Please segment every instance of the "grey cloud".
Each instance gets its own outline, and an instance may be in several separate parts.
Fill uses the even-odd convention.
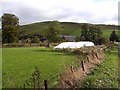
[[[49,13],[49,10],[43,11],[42,9],[38,9],[34,7],[29,6],[23,3],[20,3],[10,2],[8,3],[2,3],[3,7],[2,5],[3,9],[2,10],[3,13],[8,12],[13,13],[19,17],[21,25],[22,24],[29,23],[38,21],[51,20],[56,19],[56,20],[68,18],[73,17],[71,16],[82,17],[83,19],[87,19],[87,20],[91,19],[93,15],[89,12],[84,11],[80,11],[80,12],[70,9],[71,8],[59,7],[51,8],[53,11],[57,8],[61,10],[61,13],[60,13],[56,15],[48,16],[47,13]],[[55,13],[57,13],[56,11]]]
[[[18,4],[14,3],[9,3],[9,7],[7,3],[3,3],[2,6],[3,4],[2,9],[2,13],[12,13],[19,17],[21,24],[23,24],[33,22],[37,20],[41,20],[45,19],[44,14],[43,16],[43,11],[39,9],[39,10],[35,8],[33,8],[22,3],[16,3]]]
[[[119,15],[115,15],[112,19],[113,20],[117,20],[115,21],[119,20],[117,19],[120,18],[120,14],[119,17],[117,16]]]
[[[20,20],[20,24],[24,24],[28,23],[37,22],[48,20],[62,20],[67,18],[71,18],[76,21],[79,22],[81,21],[77,21],[81,19],[81,18],[87,21],[89,22],[87,23],[102,23],[106,21],[109,21],[109,18],[105,17],[99,17],[93,16],[95,15],[88,11],[76,11],[70,8],[62,7],[56,7],[50,9],[48,9],[44,11],[43,8],[38,9],[38,8],[33,7],[23,3],[9,2],[7,3],[2,3],[2,13],[12,13],[18,16]],[[49,14],[51,10],[52,9],[52,11],[55,11],[56,9],[60,9],[61,11],[59,14],[57,11],[55,13],[57,14],[53,14],[49,16]],[[111,19],[112,20],[116,20],[117,18],[116,16]],[[2,15],[1,12],[0,15]]]

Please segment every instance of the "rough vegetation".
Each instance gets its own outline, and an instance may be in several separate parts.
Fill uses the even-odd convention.
[[[93,69],[87,76],[84,80],[83,85],[82,83],[82,87],[87,88],[109,88],[113,89],[111,88],[116,88],[117,90],[118,86],[118,84],[119,80],[118,82],[119,74],[118,76],[119,70],[118,72],[119,68],[118,63],[118,59],[117,52],[118,54],[117,47],[117,46],[114,45],[109,51],[105,52],[105,58],[102,64],[101,64]]]
[[[85,47],[78,49],[65,49],[65,53],[67,50],[67,52],[71,52],[75,54],[79,57],[79,62],[77,62],[81,65],[75,69],[72,65],[70,68],[66,69],[66,71],[62,74],[60,76],[60,87],[65,88],[73,88],[80,87],[81,84],[80,83],[87,74],[90,73],[91,69],[97,65],[101,65],[99,64],[103,61],[104,57],[105,46],[94,46],[90,47]],[[82,68],[81,66],[82,64]]]

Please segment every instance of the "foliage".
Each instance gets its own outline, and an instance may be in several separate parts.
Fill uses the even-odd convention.
[[[18,42],[19,30],[18,31],[19,25],[18,26],[19,22],[18,16],[17,18],[14,14],[13,14],[6,13],[2,15],[4,16],[0,17],[2,18],[2,35],[3,33],[2,38],[2,42],[5,43],[11,43]]]
[[[96,44],[101,44],[99,42],[102,36],[102,32],[99,27],[93,26],[95,25],[83,24],[84,25],[80,28],[82,28],[80,38],[81,41],[91,41],[95,43]]]
[[[52,24],[50,25],[48,30],[46,36],[49,42],[59,42],[60,41],[61,29],[60,23],[58,21],[54,21],[50,23]]]
[[[30,34],[20,35],[19,39],[22,40],[22,39],[26,39],[30,38],[31,39],[36,36],[36,37],[40,38],[44,37],[42,35],[38,33],[39,34],[31,34],[33,35]]]
[[[24,40],[30,39],[31,43],[40,43],[40,40],[42,42],[46,40],[46,38],[45,38],[40,34],[31,34],[33,35],[27,34],[29,35],[20,35],[19,40],[25,41]]]
[[[34,72],[33,72],[31,77],[27,80],[25,80],[27,81],[23,84],[24,88],[29,88],[30,87],[36,89],[40,89],[41,87],[40,83],[41,85],[40,79],[40,71],[38,67],[35,67],[35,68]]]
[[[80,37],[78,36],[76,36],[75,39],[76,42],[80,41]]]
[[[118,36],[115,31],[111,31],[113,32],[111,33],[109,38],[111,42],[112,41],[115,42],[113,41],[118,41]]]
[[[114,48],[111,49],[110,52],[106,52],[105,55],[105,59],[102,64],[95,67],[87,76],[83,82],[82,87],[87,88],[118,88],[118,57],[117,52],[118,54],[117,49],[117,48],[115,45]]]
[[[40,41],[40,39],[36,36],[35,35],[32,39],[32,43],[39,43]]]

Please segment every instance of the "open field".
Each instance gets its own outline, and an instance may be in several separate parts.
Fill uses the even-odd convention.
[[[35,47],[37,48],[3,48],[3,58],[2,62],[3,62],[2,66],[3,74],[3,86],[4,88],[15,87],[23,86],[23,83],[30,78],[36,66],[40,69],[41,75],[41,81],[43,84],[43,80],[47,79],[49,84],[49,87],[53,87],[58,81],[57,82],[59,74],[61,71],[62,73],[63,67],[64,69],[66,64],[66,66],[70,65],[74,65],[74,64],[77,59],[77,58],[71,55],[66,55],[66,54],[61,52],[57,52],[51,49],[47,48],[39,48]]]
[[[35,47],[33,48],[3,48],[3,69],[3,87],[5,88],[12,87],[16,87],[23,86],[23,83],[30,78],[33,72],[36,65],[40,70],[41,74],[41,76],[40,78],[43,85],[43,80],[47,79],[48,81],[49,87],[54,87],[58,86],[58,77],[61,71],[62,72],[64,70],[65,66],[74,65],[72,66],[78,65],[77,60],[78,62],[78,58],[72,55],[69,55],[62,52],[58,52],[53,50],[53,49],[41,47],[42,48]],[[97,87],[101,88],[102,87],[113,88],[117,88],[118,86],[118,66],[117,47],[115,46],[116,47],[112,48],[110,52],[106,52],[105,55],[105,59],[101,65],[95,67],[91,72],[85,79],[83,87],[89,87],[93,88]]]
[[[96,88],[102,88],[100,87],[105,88],[118,88],[118,56],[117,47],[113,47],[110,52],[106,52],[105,55],[105,59],[103,63],[99,66],[95,68],[94,69],[85,79],[83,86],[83,87]]]

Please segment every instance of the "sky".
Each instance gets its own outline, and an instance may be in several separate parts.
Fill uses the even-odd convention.
[[[31,23],[46,21],[57,20],[61,22],[72,22],[85,23],[102,24],[113,24],[117,25],[118,23],[118,4],[119,0],[0,0],[0,18],[3,14],[4,13],[10,13],[15,14],[18,18],[19,16],[19,21],[20,25],[23,25]]]

